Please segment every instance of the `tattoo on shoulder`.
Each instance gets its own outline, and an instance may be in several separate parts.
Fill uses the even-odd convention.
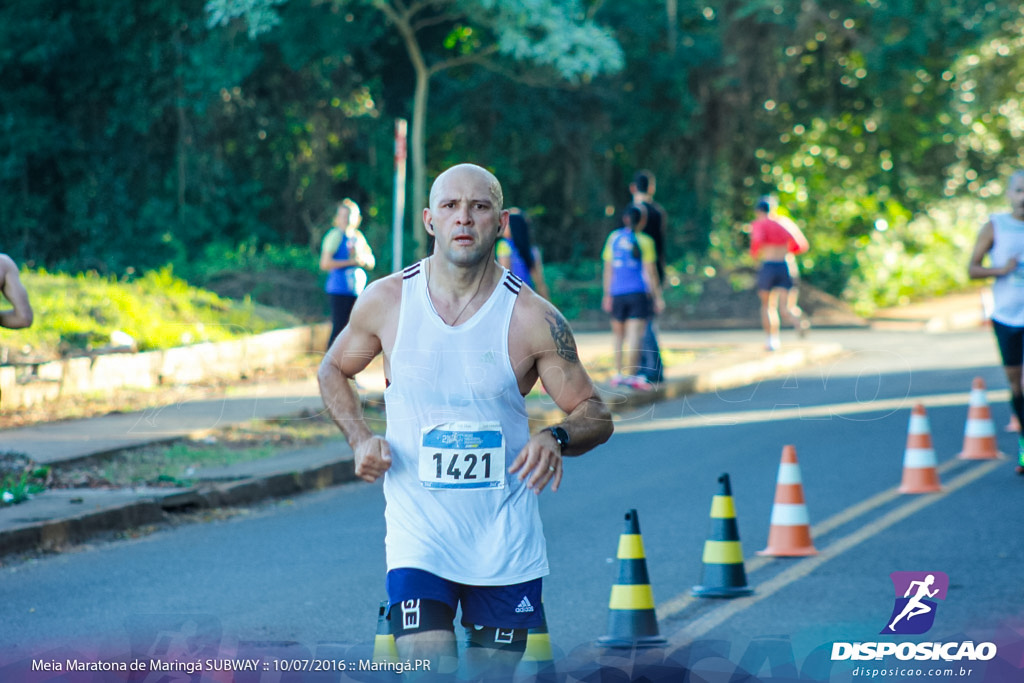
[[[555,343],[558,355],[564,359],[571,362],[579,362],[579,358],[575,340],[571,330],[568,324],[564,318],[556,312],[549,312],[545,316],[550,328],[552,338]]]

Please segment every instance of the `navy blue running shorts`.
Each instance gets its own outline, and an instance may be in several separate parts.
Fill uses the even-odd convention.
[[[993,328],[1004,367],[1015,367],[1024,365],[1024,327],[1017,327],[1004,324],[993,319]]]
[[[471,586],[450,581],[423,570],[408,568],[400,568],[388,571],[386,579],[386,587],[390,605],[396,605],[408,600],[432,600],[448,604],[454,613],[458,604],[462,606],[462,625],[467,626],[481,626],[506,629],[540,627],[544,622],[541,609],[542,593],[542,579],[536,579],[522,583],[505,586]]]
[[[648,319],[652,317],[653,307],[649,293],[638,292],[629,294],[616,295],[612,297],[612,308],[611,315],[614,320],[621,322],[631,319]]]
[[[756,287],[758,291],[767,291],[778,288],[789,289],[793,288],[793,280],[787,263],[783,261],[766,261],[761,266],[757,275]]]

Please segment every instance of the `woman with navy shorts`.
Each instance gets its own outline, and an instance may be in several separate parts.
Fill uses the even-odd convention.
[[[604,271],[603,276],[604,292],[602,307],[612,317],[613,349],[616,372],[611,381],[612,386],[624,385],[637,390],[653,390],[653,383],[637,373],[642,340],[649,318],[665,309],[656,267],[656,252],[653,239],[642,233],[645,212],[639,205],[630,205],[623,213],[624,225],[610,234],[603,250]]]

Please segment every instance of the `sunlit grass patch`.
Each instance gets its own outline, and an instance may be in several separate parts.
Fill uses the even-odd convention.
[[[128,344],[141,351],[163,349],[203,342],[218,342],[301,324],[299,319],[286,312],[245,301],[235,301],[195,287],[176,277],[169,267],[139,277],[122,279],[91,273],[73,275],[36,270],[23,270],[22,277],[35,313],[35,323],[28,329],[0,333],[0,347],[8,347],[8,357],[21,355],[44,359],[107,347]]]

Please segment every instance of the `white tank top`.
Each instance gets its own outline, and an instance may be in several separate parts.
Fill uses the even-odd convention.
[[[1011,258],[1016,257],[1018,261],[1018,268],[1012,273],[996,278],[992,286],[994,309],[991,318],[1003,324],[1016,327],[1024,327],[1024,221],[1017,220],[1010,214],[991,214],[990,219],[994,229],[994,242],[989,254],[992,267],[1001,267]]]
[[[452,581],[470,585],[507,585],[535,579],[548,574],[546,550],[536,494],[507,469],[530,437],[526,409],[509,357],[508,340],[512,311],[523,282],[506,270],[488,300],[468,321],[455,327],[448,326],[436,312],[429,297],[422,261],[405,269],[397,333],[390,359],[390,383],[384,394],[387,417],[387,439],[392,451],[392,465],[384,478],[387,568],[418,568]]]

